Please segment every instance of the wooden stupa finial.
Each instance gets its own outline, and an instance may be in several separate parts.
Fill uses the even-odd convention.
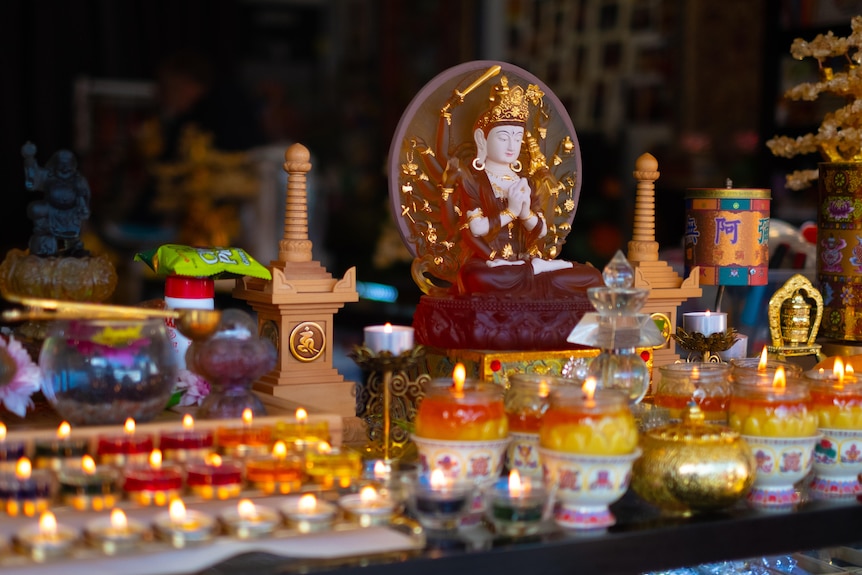
[[[633,175],[637,182],[634,216],[633,238],[628,244],[628,259],[633,265],[639,262],[658,261],[659,255],[659,246],[655,239],[655,181],[659,178],[658,163],[655,157],[648,152],[637,158]]]
[[[292,145],[287,148],[284,155],[285,159],[284,168],[288,175],[283,239],[279,243],[279,262],[310,262],[312,258],[312,244],[308,236],[307,173],[311,170],[310,153],[306,147],[298,143]]]

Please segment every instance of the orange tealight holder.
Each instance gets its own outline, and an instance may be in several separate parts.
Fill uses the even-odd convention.
[[[264,456],[255,456],[246,460],[246,480],[254,488],[265,494],[287,494],[299,491],[305,476],[305,460],[299,453],[291,451],[283,441],[277,441],[273,446],[271,454]]]
[[[242,415],[241,425],[225,426],[217,428],[215,438],[216,444],[220,454],[241,458],[253,455],[264,455],[268,453],[272,445],[273,428],[269,426],[254,426],[252,410],[247,408]]]

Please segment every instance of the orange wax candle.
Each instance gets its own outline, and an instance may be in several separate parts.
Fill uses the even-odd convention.
[[[792,380],[788,383],[783,382],[783,370],[777,370],[773,385],[762,384],[752,385],[735,383],[729,406],[729,424],[732,429],[744,435],[778,437],[808,437],[817,434],[817,416],[811,409],[811,401],[807,387],[796,380]]]
[[[852,373],[846,374],[837,370],[821,370],[817,372],[806,372],[805,377],[809,384],[812,407],[817,416],[819,429],[850,429],[857,430],[862,429],[862,383]]]
[[[551,391],[565,385],[567,381],[560,377],[536,374],[514,374],[509,377],[509,388],[504,395],[504,405],[508,421],[509,431],[513,433],[521,433],[538,434],[542,419],[549,406],[549,396]]]
[[[285,494],[295,492],[300,489],[304,478],[305,460],[297,453],[289,452],[285,443],[277,440],[273,447],[271,455],[254,457],[247,460],[246,465],[246,478],[249,483],[266,494],[280,493]]]
[[[731,393],[731,385],[729,381],[729,364],[702,362],[687,362],[660,366],[653,401],[656,406],[667,408],[671,419],[681,420],[683,412],[687,410],[688,403],[692,401],[696,402],[704,414],[706,420],[712,422],[727,423],[727,409]]]
[[[418,409],[415,425],[416,435],[425,438],[443,440],[476,441],[504,439],[508,434],[508,419],[505,413],[502,388],[492,385],[486,385],[465,381],[463,367],[459,364],[451,382],[447,380],[435,380],[427,391]]]
[[[231,426],[219,427],[216,431],[215,441],[221,453],[225,455],[240,457],[251,455],[268,453],[272,443],[272,426],[253,426],[253,417],[250,409],[246,409],[242,416],[242,424],[238,426]]]
[[[551,404],[542,421],[539,439],[541,447],[553,450],[571,453],[594,455],[618,455],[631,453],[637,448],[638,434],[634,418],[628,406],[627,396],[616,390],[596,390],[592,395],[588,389],[582,390],[576,387],[556,390],[551,395]]]

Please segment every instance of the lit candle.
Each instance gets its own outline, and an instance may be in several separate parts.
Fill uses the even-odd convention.
[[[522,479],[517,469],[513,469],[510,473],[508,478],[499,479],[490,490],[489,495],[490,503],[488,513],[498,533],[507,535],[520,536],[537,532],[540,525],[546,501],[546,495],[541,485],[533,485],[529,478]]]
[[[251,457],[246,462],[246,478],[249,484],[266,494],[280,493],[285,494],[294,492],[299,490],[305,475],[305,460],[297,453],[288,451],[286,444],[282,441],[277,441],[273,446],[272,453],[268,456]]]
[[[97,454],[101,463],[123,467],[129,464],[139,464],[146,463],[153,448],[153,440],[150,434],[137,434],[135,420],[129,417],[125,422],[123,434],[103,435],[99,436],[97,444]]]
[[[817,434],[817,415],[812,412],[810,396],[807,387],[799,382],[788,384],[784,369],[779,366],[774,372],[772,385],[752,385],[735,383],[729,406],[729,424],[732,429],[744,435],[775,437],[808,437]]]
[[[683,329],[688,333],[699,333],[707,337],[716,333],[725,333],[727,330],[727,314],[722,312],[712,312],[708,310],[704,312],[688,312],[683,314]]]
[[[396,507],[396,502],[377,491],[373,486],[367,485],[361,489],[359,493],[348,494],[339,498],[339,505],[344,512],[346,517],[364,527],[375,525],[384,525],[389,523],[395,513]]]
[[[551,394],[551,404],[543,419],[540,431],[540,444],[543,448],[571,453],[595,455],[618,455],[629,454],[635,451],[638,441],[638,433],[634,418],[628,406],[626,396],[615,390],[595,390],[596,382],[593,378],[588,378],[584,384],[583,389],[573,388],[561,388]]]
[[[768,357],[768,348],[764,346],[759,356],[747,358],[734,358],[729,361],[731,368],[730,379],[736,383],[771,385],[776,369],[782,367],[786,376],[795,377],[801,377],[803,370],[799,365]]]
[[[155,532],[157,537],[177,548],[209,542],[215,537],[218,525],[213,517],[200,511],[186,509],[185,505],[180,498],[171,500],[168,511],[157,514],[153,520]]]
[[[212,432],[205,430],[195,430],[194,425],[194,418],[189,414],[185,414],[182,421],[182,429],[164,432],[159,436],[159,448],[162,452],[165,459],[182,463],[198,459],[204,459],[213,451],[214,441]]]
[[[305,454],[306,462],[306,473],[312,481],[326,489],[332,488],[336,486],[343,488],[350,486],[353,482],[361,477],[362,471],[362,461],[361,454],[357,451],[332,447],[326,442],[321,442],[313,449],[307,450]]]
[[[226,508],[221,514],[220,518],[227,532],[234,537],[241,539],[247,539],[266,536],[272,533],[280,524],[281,518],[276,511],[268,507],[256,504],[249,499],[241,499],[235,507]]]
[[[86,455],[81,458],[80,466],[76,467],[66,466],[58,472],[59,493],[62,501],[77,510],[91,510],[100,511],[114,506],[120,497],[119,489],[117,485],[119,474],[116,469],[110,466],[97,466],[91,456]]]
[[[378,354],[386,352],[396,356],[413,348],[414,342],[414,328],[407,326],[394,326],[389,323],[383,325],[369,326],[364,328],[364,346],[370,349],[373,353]]]
[[[322,531],[331,528],[337,511],[336,507],[324,501],[319,501],[314,494],[308,493],[296,498],[290,499],[282,505],[281,509],[287,519],[288,525],[303,533]]]
[[[497,386],[479,384],[475,382],[467,382],[464,364],[457,364],[453,372],[452,386],[445,386],[438,382],[427,390],[424,398],[419,407],[415,424],[416,433],[418,437],[442,440],[478,441],[502,439],[508,437],[508,420],[504,406],[502,389]]]
[[[114,508],[108,517],[101,517],[88,522],[85,527],[85,538],[90,545],[98,548],[107,555],[112,555],[134,549],[148,536],[149,530],[144,524],[136,520],[127,518],[126,514],[119,508]]]
[[[41,515],[38,524],[24,527],[15,535],[15,545],[19,552],[38,562],[42,562],[49,559],[68,555],[78,538],[78,532],[70,527],[57,523],[56,518],[50,511],[44,511]]]
[[[731,394],[731,384],[729,380],[730,366],[724,363],[704,362],[683,362],[660,366],[653,400],[655,405],[668,409],[671,420],[681,421],[683,413],[687,411],[689,403],[693,401],[697,403],[703,413],[706,421],[718,424],[727,424],[727,409]]]
[[[51,473],[47,470],[33,470],[29,459],[22,457],[16,462],[15,472],[5,472],[0,475],[0,500],[6,513],[13,516],[23,515],[32,517],[48,509],[52,496],[53,479]]]
[[[42,469],[47,468],[57,471],[68,462],[76,465],[82,456],[88,453],[88,443],[86,439],[71,438],[71,425],[67,422],[63,421],[58,427],[55,438],[49,439],[37,439],[34,443],[34,461],[36,468]]]
[[[216,432],[216,443],[222,454],[240,457],[256,454],[266,454],[269,450],[272,443],[272,426],[253,426],[253,411],[247,407],[242,414],[242,422],[240,426],[233,426],[219,427]]]
[[[457,528],[461,519],[471,510],[474,498],[475,483],[468,481],[458,481],[446,476],[442,469],[436,468],[431,471],[430,475],[423,475],[417,481],[408,499],[408,506],[413,514],[423,526],[432,529],[445,530]]]
[[[161,451],[155,448],[150,455],[149,465],[131,466],[126,468],[124,472],[124,484],[123,489],[131,500],[141,505],[151,505],[164,506],[172,499],[179,496],[183,485],[183,475],[179,469],[170,465],[163,465]]]
[[[295,422],[278,421],[275,425],[273,439],[282,441],[299,449],[304,449],[309,446],[313,446],[322,441],[330,441],[330,436],[328,422],[324,420],[316,422],[309,422],[307,410],[300,407],[295,411]]]
[[[818,428],[827,429],[862,430],[862,384],[856,376],[849,363],[846,367],[841,359],[837,358],[832,370],[820,370],[816,372],[807,372],[804,377],[808,383],[812,402],[812,407],[818,417]]]
[[[191,493],[205,499],[217,499],[221,500],[239,496],[242,490],[243,482],[243,469],[241,465],[223,458],[217,454],[212,453],[203,461],[190,462],[186,467],[186,486]]]
[[[516,469],[522,474],[541,477],[542,469],[538,451],[539,443],[539,431],[542,419],[549,406],[549,397],[551,390],[563,385],[568,385],[572,382],[555,376],[522,373],[509,375],[509,387],[504,396],[504,403],[508,421],[511,440],[507,450],[507,461],[510,469]]]
[[[7,438],[7,428],[5,424],[0,421],[0,472],[10,470],[14,471],[15,464],[19,459],[25,455],[25,442],[22,440],[12,440]]]

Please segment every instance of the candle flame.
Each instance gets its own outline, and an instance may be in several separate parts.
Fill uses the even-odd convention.
[[[692,367],[691,375],[691,379],[696,380],[700,379],[699,378],[699,367],[695,365],[695,366]]]
[[[359,497],[361,502],[367,504],[375,501],[378,499],[378,495],[377,491],[373,486],[367,485],[360,490]]]
[[[158,449],[154,449],[151,453],[149,457],[149,461],[151,468],[156,470],[161,468],[162,462],[162,452]]]
[[[855,373],[855,371],[852,365],[853,364],[847,363],[845,366],[845,375],[848,376],[853,376]]]
[[[833,372],[837,378],[837,386],[843,386],[845,374],[845,367],[844,363],[840,357],[836,357],[833,367]]]
[[[453,370],[453,381],[454,391],[457,393],[462,393],[465,384],[466,376],[466,370],[465,366],[461,363],[457,363]]]
[[[183,416],[182,425],[184,430],[190,431],[194,429],[194,419],[192,415],[187,413]]]
[[[180,498],[173,498],[170,503],[168,512],[170,518],[173,523],[181,523],[185,521],[186,517],[186,508],[183,502]]]
[[[393,333],[393,328],[391,323],[390,322],[386,322],[383,329],[384,333],[389,334]]]
[[[515,498],[520,497],[522,491],[522,487],[521,478],[519,473],[517,469],[512,469],[509,475],[508,482],[509,492],[511,496]]]
[[[759,371],[766,371],[767,368],[768,356],[767,348],[764,346],[761,353],[760,358],[757,369]]]
[[[88,475],[94,475],[96,470],[96,465],[94,459],[89,455],[84,455],[81,459],[81,468],[84,473]]]
[[[0,441],[4,441],[6,437],[7,433],[7,429],[5,424],[2,422],[0,422]]]
[[[373,474],[376,479],[384,479],[390,472],[389,466],[382,461],[379,460],[375,462],[373,469]]]
[[[773,380],[773,388],[778,389],[782,389],[786,387],[786,378],[785,371],[783,366],[777,366]]]
[[[136,427],[135,421],[132,417],[125,419],[124,428],[124,432],[129,435],[134,434]]]
[[[287,454],[287,449],[286,445],[283,441],[279,440],[273,445],[272,452],[273,457],[278,459],[282,459],[286,458]]]
[[[429,481],[432,489],[437,490],[445,489],[448,486],[449,482],[442,469],[436,467],[431,473]]]
[[[242,413],[241,417],[243,424],[247,426],[251,426],[253,421],[253,411],[249,408],[245,408]]]
[[[26,457],[21,457],[16,463],[15,469],[15,473],[16,477],[20,480],[26,480],[30,478],[32,471],[32,464],[30,460]]]
[[[710,310],[706,310],[704,315],[705,315],[706,318],[708,318],[712,315],[711,314]]]
[[[308,418],[308,412],[303,408],[301,407],[296,410],[296,415],[295,415],[297,423],[306,423]]]
[[[211,466],[216,467],[220,467],[223,461],[221,456],[216,453],[209,453],[205,458],[205,463]]]
[[[589,375],[586,379],[583,385],[582,384],[582,389],[587,399],[591,401],[594,397],[597,385],[597,381],[595,377]]]
[[[69,423],[64,420],[58,427],[56,435],[58,439],[66,439],[70,435],[71,431],[71,427]]]
[[[237,512],[240,518],[247,520],[255,518],[258,514],[255,504],[249,499],[241,499],[237,505]]]
[[[317,444],[317,449],[319,453],[323,453],[326,454],[331,453],[332,449],[329,443],[325,441],[322,441]]]
[[[110,519],[110,523],[113,528],[120,531],[124,531],[128,529],[128,521],[126,516],[122,509],[114,508],[111,512]]]
[[[58,529],[56,517],[51,511],[43,511],[39,520],[39,530],[40,534],[48,536],[53,536],[57,534]]]
[[[539,383],[538,393],[539,397],[544,398],[548,397],[550,391],[550,387],[546,380],[542,379]]]
[[[301,496],[297,504],[297,507],[300,512],[307,513],[314,512],[317,507],[317,500],[315,494],[308,493]]]

